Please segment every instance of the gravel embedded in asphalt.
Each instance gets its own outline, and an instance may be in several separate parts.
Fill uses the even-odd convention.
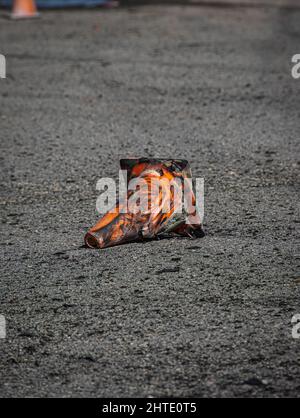
[[[148,6],[129,9],[43,12],[41,20],[18,22],[0,19],[1,53],[7,56],[7,79],[0,81],[1,171],[1,245],[0,312],[7,320],[7,339],[0,339],[0,395],[4,397],[20,396],[115,396],[247,396],[300,396],[299,341],[292,338],[292,316],[300,313],[299,246],[299,175],[300,81],[291,77],[291,57],[299,52],[299,10],[268,8],[231,8]],[[96,220],[96,182],[102,176],[118,177],[119,159],[125,156],[188,158],[195,176],[205,178],[205,238],[197,240],[175,239],[132,244],[101,251],[82,248],[84,234]]]

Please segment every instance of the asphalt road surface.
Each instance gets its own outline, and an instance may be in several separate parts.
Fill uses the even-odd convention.
[[[1,239],[0,314],[6,317],[7,339],[0,339],[0,395],[4,397],[145,396],[222,396],[271,397],[300,396],[300,340],[292,337],[292,317],[300,312],[299,235],[299,181],[300,81],[291,77],[291,57],[300,51],[300,9],[160,6],[147,6],[103,11],[44,12],[40,21],[14,22],[1,18],[0,28],[1,52],[7,59],[7,79],[0,79],[1,169]],[[119,157],[144,156],[185,158],[190,161],[194,176],[205,178],[205,221],[206,237],[198,240],[174,239],[132,244],[101,251],[82,248],[84,234],[96,220],[97,180],[104,176],[118,177]]]

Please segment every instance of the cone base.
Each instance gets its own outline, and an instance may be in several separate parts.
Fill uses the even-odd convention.
[[[16,12],[18,13],[13,13],[10,15],[10,19],[15,20],[32,19],[34,19],[40,17],[40,14],[38,12],[32,13],[22,13]]]

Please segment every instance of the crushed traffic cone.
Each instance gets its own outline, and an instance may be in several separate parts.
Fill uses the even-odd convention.
[[[197,211],[195,194],[191,182],[184,181],[191,178],[191,171],[187,160],[159,159],[143,158],[141,159],[124,159],[120,161],[122,170],[127,172],[128,186],[126,201],[122,197],[115,207],[104,215],[95,226],[90,229],[85,236],[85,243],[87,247],[101,249],[127,243],[168,236],[183,236],[193,238],[199,238],[204,236],[200,216]],[[182,208],[183,197],[190,204],[186,210]]]
[[[11,16],[12,19],[14,19],[35,18],[39,16],[39,14],[36,7],[35,0],[14,0],[13,3],[13,10]]]

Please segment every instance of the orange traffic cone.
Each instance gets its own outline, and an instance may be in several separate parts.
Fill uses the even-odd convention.
[[[35,0],[14,0],[13,3],[13,10],[11,16],[12,19],[16,19],[33,18],[38,17],[39,15],[36,7]]]

